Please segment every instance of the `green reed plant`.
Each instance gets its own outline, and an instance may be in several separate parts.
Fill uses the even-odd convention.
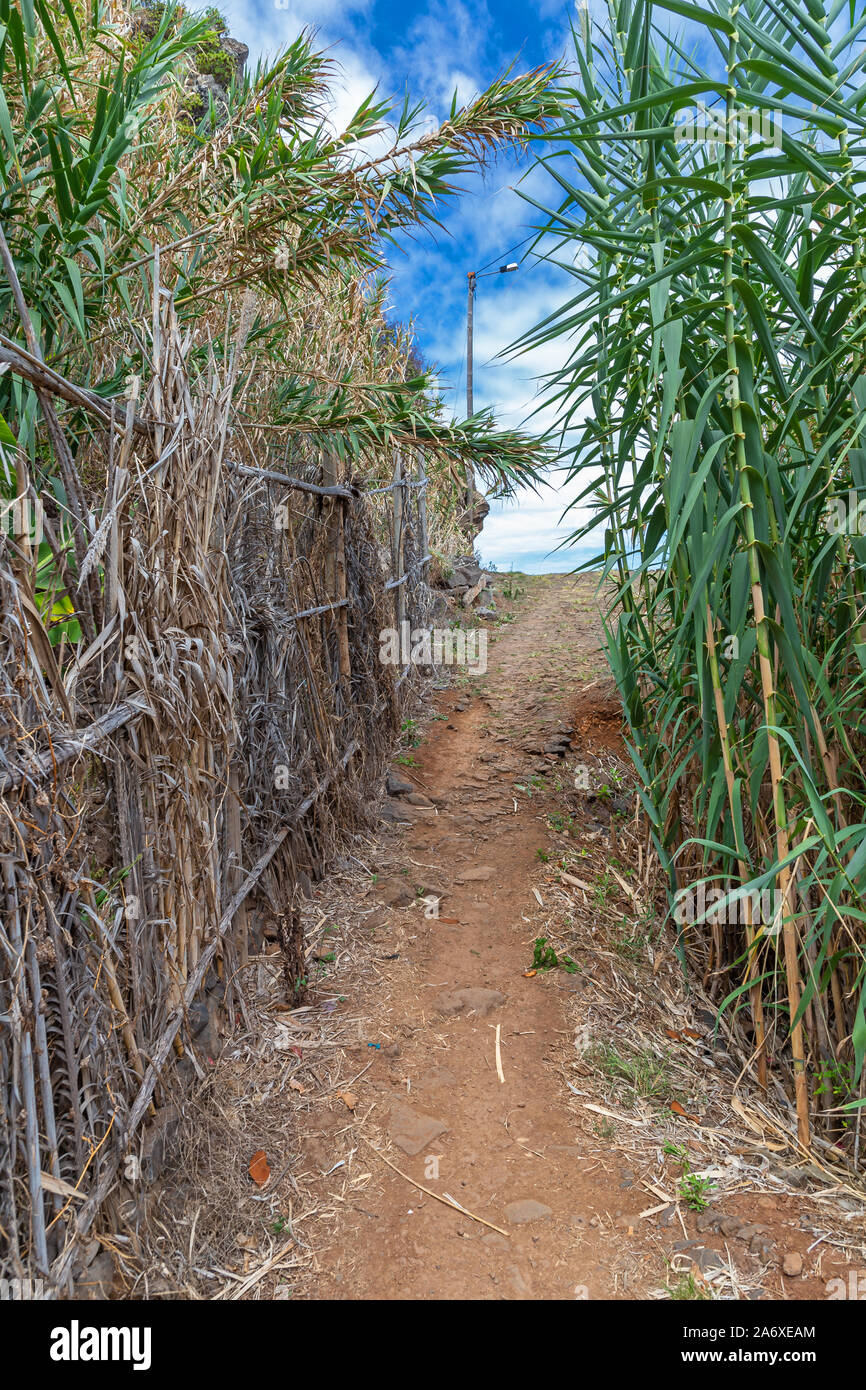
[[[588,517],[575,536],[604,535],[599,563],[617,586],[606,629],[607,653],[620,691],[646,815],[678,922],[684,892],[710,884],[721,901],[679,930],[680,958],[700,964],[722,1007],[746,1008],[757,1078],[766,1085],[768,1058],[787,1057],[801,1145],[811,1137],[809,1079],[829,1063],[851,1064],[844,1106],[860,1107],[866,1050],[866,859],[864,539],[856,503],[866,497],[864,334],[866,330],[864,33],[866,17],[854,4],[816,0],[707,0],[612,0],[573,33],[573,77],[562,93],[563,118],[538,144],[538,159],[559,187],[558,206],[544,207],[541,250],[574,278],[574,295],[518,345],[568,344],[567,365],[546,380],[546,399],[558,406],[563,448]],[[770,916],[753,909],[760,890],[773,890]]]

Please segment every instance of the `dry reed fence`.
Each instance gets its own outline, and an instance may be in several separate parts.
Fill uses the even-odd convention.
[[[467,469],[504,490],[533,477],[545,453],[528,433],[498,429],[490,414],[447,420],[433,375],[416,356],[411,333],[387,321],[385,247],[401,232],[435,222],[464,175],[551,118],[550,68],[502,78],[431,131],[419,107],[367,99],[340,132],[329,118],[333,63],[303,33],[252,72],[222,45],[226,21],[159,0],[0,2],[0,507],[7,519],[0,548],[0,854],[4,919],[0,937],[0,1277],[38,1278],[51,1296],[69,1291],[77,1276],[77,1249],[97,1218],[107,1226],[120,1182],[136,1182],[174,1082],[196,1063],[190,1041],[212,1009],[242,1019],[245,1002],[232,982],[269,920],[282,945],[286,991],[294,999],[305,985],[297,896],[376,799],[384,763],[420,674],[379,662],[379,631],[405,619],[424,626],[429,598],[425,493],[436,551],[448,553],[458,525],[456,498]],[[226,85],[196,100],[215,56]]]
[[[76,1250],[121,1175],[135,1177],[141,1137],[159,1100],[161,1072],[189,1046],[189,1009],[205,987],[217,993],[231,1016],[244,1006],[230,982],[248,947],[247,909],[256,897],[278,926],[289,992],[302,989],[303,951],[295,896],[304,876],[318,877],[337,832],[363,819],[365,804],[375,800],[402,711],[420,677],[379,662],[379,631],[408,617],[415,626],[428,618],[424,459],[394,455],[394,481],[365,497],[332,459],[298,446],[256,468],[231,459],[233,396],[244,331],[243,314],[222,376],[212,356],[206,372],[193,376],[171,296],[156,290],[148,350],[154,374],[117,403],[93,398],[39,363],[38,351],[5,348],[10,369],[37,387],[45,425],[61,459],[74,529],[83,641],[63,671],[37,620],[20,547],[6,546],[0,564],[2,666],[0,784],[4,924],[0,941],[0,1276],[41,1278],[52,1293],[70,1290]],[[59,396],[91,415],[108,483],[96,526],[54,407]],[[19,455],[18,491],[35,496]]]

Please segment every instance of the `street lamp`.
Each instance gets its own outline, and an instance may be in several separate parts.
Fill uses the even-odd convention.
[[[473,271],[467,273],[468,285],[467,328],[467,419],[474,414],[473,391],[473,335],[474,301],[477,278],[484,278],[484,271],[480,274]],[[470,533],[472,528],[472,511],[474,495],[474,477],[471,463],[466,459],[466,491],[467,523]],[[499,266],[498,271],[491,271],[486,274],[501,274],[515,272],[520,268],[517,262]]]

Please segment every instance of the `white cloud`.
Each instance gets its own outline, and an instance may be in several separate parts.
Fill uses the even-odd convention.
[[[360,55],[348,49],[341,47],[336,55],[338,66],[331,89],[333,103],[330,115],[330,121],[337,133],[342,133],[363,102],[378,85],[381,78],[372,72]]]
[[[511,565],[527,572],[541,572],[555,570],[571,570],[600,550],[603,544],[603,529],[595,528],[578,546],[566,545],[557,555],[557,548],[564,542],[568,542],[575,531],[589,519],[590,509],[584,505],[574,506],[563,519],[563,508],[579,493],[578,483],[575,479],[567,483],[560,481],[556,487],[544,486],[536,493],[525,489],[514,500],[493,502],[478,544],[483,559],[503,570]]]
[[[332,42],[340,38],[357,17],[369,12],[376,0],[288,0],[287,4],[279,0],[219,0],[218,7],[228,22],[230,34],[248,45],[252,61],[282,49],[304,29],[315,30]]]
[[[396,47],[393,58],[411,78],[413,90],[431,105],[438,120],[445,118],[456,89],[459,105],[469,102],[485,85],[481,76],[490,27],[490,17],[484,0],[470,6],[462,0],[431,0],[409,24],[403,44]],[[459,66],[454,62],[459,56]]]

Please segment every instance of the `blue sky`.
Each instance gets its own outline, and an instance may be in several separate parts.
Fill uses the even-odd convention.
[[[373,0],[217,0],[234,36],[249,44],[252,59],[279,51],[303,29],[312,28],[340,68],[333,89],[333,123],[341,127],[372,90],[401,106],[407,85],[414,101],[424,101],[434,125],[447,115],[454,92],[465,103],[513,64],[518,72],[569,55],[569,20],[580,23],[577,0]],[[461,416],[465,409],[466,272],[524,256],[537,212],[516,191],[518,186],[543,204],[559,201],[550,181],[528,156],[520,162],[509,156],[470,180],[462,197],[441,209],[445,230],[434,240],[424,232],[391,256],[391,312],[402,321],[413,323],[422,355],[439,370],[441,384]],[[538,377],[561,367],[569,346],[559,343],[511,361],[500,356],[507,346],[575,294],[575,280],[550,264],[527,258],[516,273],[479,280],[475,322],[475,407],[491,407],[505,425],[549,426],[555,423],[548,408],[538,413]],[[540,495],[525,492],[513,503],[494,503],[477,546],[485,560],[501,569],[568,570],[589,557],[597,546],[550,555],[586,515],[586,508],[574,508],[563,525],[560,517],[578,489],[556,478]],[[675,33],[708,71],[719,71],[719,56],[704,27],[659,9],[655,23]],[[595,23],[604,31],[609,23],[605,0],[587,0]]]
[[[455,89],[461,102],[468,101],[515,61],[519,71],[559,58],[568,46],[568,10],[563,0],[533,0],[533,4],[488,0],[289,0],[219,0],[233,36],[248,44],[251,58],[278,51],[304,27],[316,28],[319,46],[331,49],[340,71],[334,87],[335,125],[349,117],[373,88],[400,105],[407,85],[413,98],[424,102],[436,123],[446,117]],[[424,232],[391,257],[391,311],[403,321],[412,320],[422,354],[440,369],[442,384],[455,399],[455,414],[465,412],[466,273],[492,261],[521,259],[527,248],[512,249],[531,234],[535,212],[515,191],[518,183],[544,203],[547,178],[527,160],[501,159],[467,184],[464,197],[443,209],[444,231],[434,240]],[[563,348],[550,349],[510,362],[496,359],[505,347],[574,292],[565,273],[527,259],[517,273],[480,279],[475,305],[475,407],[491,406],[504,424],[519,425],[537,408],[537,376],[560,365]],[[558,525],[566,496],[553,486],[538,496],[525,492],[515,503],[494,503],[478,545],[484,559],[502,569],[548,570],[574,568],[575,551],[544,559],[574,525]],[[549,413],[537,418],[548,424]]]

